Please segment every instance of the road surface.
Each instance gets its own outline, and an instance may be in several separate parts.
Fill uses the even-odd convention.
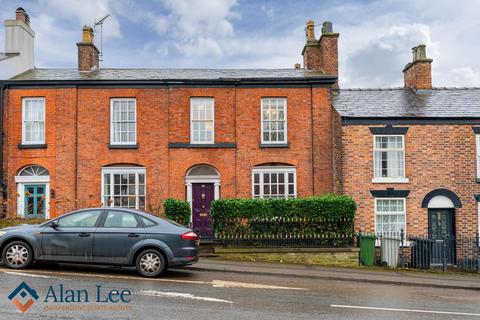
[[[480,319],[480,292],[473,290],[451,290],[421,287],[387,285],[355,282],[291,278],[279,276],[261,276],[222,272],[206,272],[176,269],[159,278],[149,279],[138,277],[133,270],[64,265],[40,265],[28,270],[15,271],[0,266],[0,319],[143,319],[207,319],[211,320],[240,319],[377,319]],[[38,298],[24,315],[7,297],[23,282],[36,291]],[[73,289],[75,302],[66,302],[69,291]],[[27,303],[29,295],[17,298],[23,303]],[[120,292],[126,292],[123,298],[126,302],[119,300]],[[113,290],[112,300],[107,295]],[[83,301],[87,294],[88,302]],[[97,294],[101,297],[97,303]]]

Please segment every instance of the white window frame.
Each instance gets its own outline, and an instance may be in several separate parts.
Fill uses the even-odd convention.
[[[110,101],[110,144],[113,145],[136,145],[137,143],[137,105],[136,98],[111,98]],[[134,141],[132,142],[115,142],[114,140],[113,117],[113,105],[115,101],[120,101],[118,102],[126,101],[128,102],[133,101],[135,106],[134,111],[134,116],[135,130]]]
[[[264,167],[256,167],[252,169],[252,175],[251,179],[252,183],[252,198],[255,198],[254,187],[255,184],[254,179],[255,174],[259,174],[260,194],[259,198],[264,199],[263,190],[263,183],[264,185],[263,177],[263,173],[286,173],[286,178],[284,183],[285,187],[286,193],[284,197],[288,199],[288,173],[293,173],[294,181],[294,191],[293,198],[297,198],[297,183],[296,168],[288,166],[280,167],[282,166],[266,166]]]
[[[46,138],[46,101],[44,97],[25,97],[23,98],[22,99],[22,144],[31,145],[41,144],[45,144]],[[25,102],[29,100],[39,100],[43,101],[43,114],[44,118],[43,119],[44,125],[43,140],[33,141],[26,141],[26,137],[25,114],[26,114],[25,109]]]
[[[480,179],[480,134],[476,134],[476,156],[477,174],[477,179]],[[480,227],[479,230],[480,232]]]
[[[288,102],[286,97],[262,97],[261,100],[260,120],[261,128],[261,143],[264,144],[287,144],[288,142],[288,112],[287,114],[288,106]],[[283,141],[265,141],[263,136],[264,132],[264,122],[263,118],[264,104],[264,100],[268,100],[266,99],[271,99],[284,100],[284,104],[285,108],[284,113],[284,137]]]
[[[406,237],[407,231],[407,209],[406,204],[407,206],[406,198],[394,198],[396,197],[389,198],[385,198],[381,197],[383,198],[374,198],[374,222],[375,234],[379,234],[379,232],[377,229],[377,216],[380,215],[389,215],[396,214],[391,212],[387,213],[378,213],[377,202],[379,200],[402,200],[403,202],[404,227],[403,229],[404,237]]]
[[[406,176],[406,170],[405,147],[405,135],[392,135],[380,134],[378,135],[373,135],[373,150],[372,154],[373,170],[373,176],[372,183],[408,183],[409,179]],[[402,137],[402,143],[403,149],[402,147],[403,157],[403,171],[404,177],[375,177],[376,172],[375,167],[375,155],[376,151],[382,151],[386,152],[391,151],[398,151],[398,149],[376,149],[376,137]]]
[[[113,179],[113,174],[135,174],[135,191],[136,203],[135,208],[139,210],[139,179],[138,174],[144,174],[145,193],[144,198],[145,196],[145,210],[147,206],[147,180],[146,169],[143,167],[107,167],[101,169],[101,202],[103,205],[102,207],[120,208],[114,206],[114,202],[110,203],[104,203],[105,199],[105,194],[104,187],[105,179],[104,174],[110,174],[110,195],[113,195],[113,190],[114,186]]]
[[[190,97],[190,143],[193,144],[214,144],[215,142],[215,101],[213,97]],[[195,100],[207,100],[211,101],[212,105],[212,114],[213,116],[211,121],[212,125],[212,139],[209,141],[196,141],[194,140],[194,136],[193,123],[196,122],[208,122],[205,120],[206,121],[200,120],[193,120],[193,113],[192,102]]]

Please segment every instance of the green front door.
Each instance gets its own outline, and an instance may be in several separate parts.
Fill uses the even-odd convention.
[[[25,193],[24,197],[25,201],[24,208],[24,214],[25,218],[44,218],[45,214],[46,206],[46,184],[30,184],[25,186]]]

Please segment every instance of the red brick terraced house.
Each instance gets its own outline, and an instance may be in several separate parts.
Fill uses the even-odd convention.
[[[157,211],[164,199],[171,197],[188,200],[192,205],[192,226],[204,236],[212,236],[209,208],[213,199],[238,197],[249,198],[303,197],[331,192],[350,194],[358,204],[356,228],[364,231],[386,233],[404,231],[409,234],[477,234],[479,226],[480,172],[480,88],[449,89],[432,87],[431,62],[423,45],[414,48],[412,61],[404,69],[405,87],[396,89],[338,89],[338,33],[333,32],[332,23],[324,22],[319,39],[315,37],[313,20],[306,24],[306,42],[302,52],[304,65],[289,69],[101,69],[91,29],[85,26],[78,48],[78,69],[32,69],[1,83],[3,127],[2,177],[9,215],[55,217],[71,209],[96,206],[130,207]]]
[[[308,22],[307,39],[303,52],[305,68],[236,70],[222,69],[108,69],[99,66],[99,50],[95,47],[93,30],[87,26],[83,28],[82,42],[78,43],[78,69],[32,69],[3,82],[3,171],[9,215],[52,218],[76,208],[109,206],[156,210],[161,207],[163,200],[170,197],[185,199],[192,204],[192,225],[204,236],[212,236],[209,208],[212,200],[221,198],[246,197],[260,198],[299,197],[339,191],[334,148],[334,118],[339,118],[331,104],[331,93],[336,84],[338,71],[337,34],[333,32],[331,24],[326,22],[320,39],[315,39],[313,22]]]

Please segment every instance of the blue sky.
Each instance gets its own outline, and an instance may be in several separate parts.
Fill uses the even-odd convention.
[[[433,81],[435,86],[480,86],[480,44],[478,32],[480,28],[480,0],[448,0],[426,1],[419,0],[385,1],[270,0],[109,0],[0,0],[1,20],[13,18],[16,7],[21,6],[30,14],[32,28],[36,31],[36,67],[76,67],[77,51],[75,43],[81,39],[81,28],[108,13],[112,17],[105,22],[103,37],[104,60],[102,67],[184,68],[291,68],[297,62],[301,62],[301,52],[304,42],[304,24],[311,18],[319,25],[325,20],[332,21],[336,32],[340,33],[339,43],[340,59],[340,87],[393,87],[402,85],[402,68],[411,58],[411,48],[420,43],[426,43],[428,55],[433,59]],[[0,33],[0,43],[5,42],[3,29]],[[99,35],[95,40],[99,46]]]

